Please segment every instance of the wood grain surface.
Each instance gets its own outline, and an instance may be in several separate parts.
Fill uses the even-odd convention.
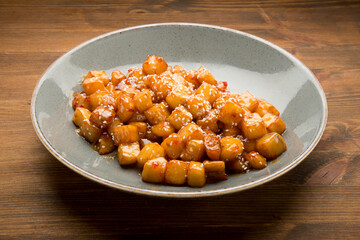
[[[303,0],[244,1],[176,0],[148,1],[138,0],[117,1],[113,0],[56,1],[0,0],[0,139],[2,143],[0,147],[0,239],[142,239],[147,238],[172,239],[360,239],[360,1],[326,1]],[[194,199],[162,199],[135,195],[108,188],[93,182],[75,173],[56,160],[39,141],[32,127],[30,116],[30,101],[34,87],[47,67],[57,58],[77,45],[91,38],[107,32],[126,27],[157,22],[191,22],[217,25],[241,30],[261,37],[285,49],[297,57],[315,73],[323,87],[327,97],[329,109],[328,123],[323,137],[314,151],[297,167],[290,172],[271,182],[247,191],[218,197]]]

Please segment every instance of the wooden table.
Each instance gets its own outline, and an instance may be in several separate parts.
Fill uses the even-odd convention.
[[[88,0],[80,2],[67,0],[48,1],[2,0],[0,6],[0,137],[1,143],[0,148],[0,239],[106,239],[139,238],[242,239],[360,239],[360,27],[360,1],[220,1],[184,1],[176,0],[148,1],[134,0],[122,1],[108,0],[104,1]],[[218,197],[194,199],[167,199],[139,196],[111,189],[91,181],[75,173],[56,160],[39,141],[32,127],[30,116],[30,101],[34,87],[46,68],[56,59],[77,45],[95,36],[121,28],[144,24],[170,21],[212,24],[241,30],[261,37],[282,47],[297,57],[315,73],[322,85],[327,97],[329,109],[328,124],[322,139],[314,151],[294,170],[271,182],[247,191]]]

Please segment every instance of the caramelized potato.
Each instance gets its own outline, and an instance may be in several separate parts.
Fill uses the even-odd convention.
[[[102,106],[98,106],[91,114],[90,117],[90,121],[100,128],[107,128],[112,122],[115,116],[115,112],[114,111]]]
[[[220,121],[227,125],[233,126],[237,126],[241,121],[243,117],[244,113],[244,112],[243,108],[236,104],[232,102],[226,102],[219,112],[219,121]]]
[[[117,109],[116,102],[116,101],[113,95],[106,92],[95,92],[88,97],[88,101],[90,106],[89,110],[93,111],[99,106],[104,106],[109,108],[110,109]]]
[[[99,128],[90,122],[90,120],[86,119],[83,122],[82,126],[80,128],[80,135],[84,137],[85,139],[91,143],[93,143],[97,142],[101,135],[103,131]]]
[[[160,103],[154,105],[150,108],[144,112],[145,115],[147,119],[151,125],[155,125],[163,122],[170,116],[170,112],[169,111],[164,103]]]
[[[247,139],[243,142],[244,146],[244,151],[247,152],[257,151],[256,148],[256,139]]]
[[[218,161],[220,158],[221,148],[220,141],[220,137],[215,134],[210,132],[211,131],[207,131],[205,136],[204,139],[204,144],[207,156],[213,161]]]
[[[76,94],[75,94],[73,99],[72,104],[74,110],[78,107],[89,109],[90,109],[90,105],[86,95],[85,93],[78,93]]]
[[[146,110],[152,107],[153,106],[151,93],[150,90],[147,89],[143,91],[136,94],[134,98],[134,101],[136,109],[141,113],[142,113]]]
[[[194,88],[198,88],[200,85],[200,83],[197,78],[197,72],[194,70],[190,70],[190,72],[189,70],[185,76],[185,79],[186,81],[194,86]]]
[[[250,166],[255,169],[262,169],[266,167],[267,166],[267,162],[266,159],[257,152],[254,151],[249,153],[244,154],[245,159],[248,161]]]
[[[187,73],[186,71],[183,67],[178,65],[174,65],[172,68],[172,73],[175,73],[181,75],[184,79]]]
[[[139,80],[143,78],[145,75],[142,68],[137,67],[133,67],[129,69],[128,70],[128,78],[134,78]]]
[[[146,117],[144,113],[141,113],[136,110],[135,110],[134,114],[132,116],[128,121],[129,123],[134,122],[144,122],[146,121]]]
[[[164,122],[160,123],[151,127],[151,130],[154,135],[165,138],[169,136],[170,134],[175,132],[175,130],[173,126],[168,122]]]
[[[94,71],[89,71],[87,75],[86,74],[85,79],[93,78],[97,78],[101,80],[103,83],[105,87],[110,81],[109,77],[108,76],[105,71],[93,70]]]
[[[191,113],[184,108],[186,107],[180,106],[175,108],[167,119],[171,124],[171,125],[175,127],[176,130],[179,130],[184,126],[191,122],[193,118]]]
[[[164,59],[160,57],[152,55],[150,55],[143,64],[143,72],[147,75],[157,74],[158,75],[166,71],[168,67],[168,66]]]
[[[191,187],[202,187],[205,185],[206,181],[205,170],[203,164],[204,163],[192,161],[189,164],[187,175],[187,184]]]
[[[280,114],[278,110],[271,104],[263,99],[258,99],[258,105],[254,112],[257,112],[262,118],[266,113],[270,113],[274,115],[279,116]]]
[[[225,161],[230,161],[235,160],[237,156],[243,152],[243,145],[242,141],[233,137],[224,137],[220,139],[221,145],[221,149],[220,160]]]
[[[268,133],[259,139],[257,140],[256,147],[259,153],[263,156],[268,159],[274,159],[281,155],[287,148],[285,141],[281,135],[275,132],[271,132],[273,133]]]
[[[117,104],[118,108],[117,115],[121,122],[125,123],[126,122],[131,118],[135,111],[135,104],[132,98],[129,94],[123,93],[120,97]]]
[[[211,104],[213,104],[216,99],[220,97],[220,94],[217,88],[213,85],[211,85],[205,82],[204,81],[198,89],[197,88],[196,94],[204,96],[205,99]]]
[[[112,138],[109,134],[105,132],[100,137],[98,141],[98,150],[99,154],[103,155],[106,154],[110,153],[114,151],[116,147]]]
[[[79,107],[78,108],[77,107],[73,116],[72,120],[76,126],[80,127],[82,126],[84,121],[90,119],[91,112],[87,109]]]
[[[269,132],[276,132],[280,134],[281,134],[286,130],[286,126],[282,119],[278,116],[268,113],[266,113],[262,118],[266,127]]]
[[[157,183],[163,183],[165,179],[165,175],[167,167],[167,160],[161,157],[149,161],[145,163],[142,173],[142,180],[146,182]]]
[[[231,126],[225,125],[222,131],[222,135],[225,136],[229,136],[236,137],[240,135],[241,135],[241,130],[236,126]]]
[[[165,182],[172,185],[182,185],[186,183],[187,173],[189,163],[187,162],[176,160],[172,160],[167,163],[167,166],[165,174]]]
[[[204,142],[201,140],[190,140],[186,145],[186,146],[183,152],[181,153],[180,158],[185,161],[201,161],[205,154],[205,149]]]
[[[186,107],[193,116],[196,119],[205,116],[211,110],[211,106],[209,102],[201,95],[193,95],[189,97],[186,103]]]
[[[126,79],[126,77],[121,71],[116,69],[116,70],[113,71],[111,75],[111,81],[113,85],[113,86],[117,86],[120,82]]]
[[[165,150],[157,143],[148,143],[141,149],[140,153],[137,158],[137,160],[138,166],[143,167],[146,162],[153,159],[161,157],[165,157]]]
[[[242,106],[247,108],[249,111],[254,112],[256,109],[258,105],[258,101],[252,94],[247,91],[237,97],[237,99],[238,103]]]
[[[146,137],[147,128],[147,124],[144,122],[130,122],[129,125],[131,125],[136,126],[139,134],[140,138],[142,138]]]
[[[173,90],[167,95],[166,100],[166,101],[172,109],[174,109],[180,105],[181,105],[185,104],[187,100],[192,93],[192,91],[185,86],[181,84],[173,88]]]
[[[207,115],[202,118],[197,120],[196,123],[204,130],[209,130],[216,133],[217,132],[219,131],[218,124],[218,117],[217,110],[211,110]]]
[[[182,139],[181,136],[176,133],[173,133],[162,142],[161,145],[165,151],[168,158],[173,159],[178,159],[183,151],[185,147],[185,144]]]
[[[214,77],[210,72],[210,71],[206,69],[206,68],[202,66],[196,71],[197,75],[197,78],[200,83],[206,82],[212,85],[216,85],[217,83],[216,79]]]
[[[211,180],[212,181],[220,181],[225,180],[229,177],[228,176],[225,172],[225,162],[221,161],[211,161],[205,160],[203,163],[206,175],[207,175],[207,179]]]
[[[118,126],[113,129],[113,133],[114,141],[116,145],[119,145],[123,143],[130,143],[134,142],[139,141],[140,137],[139,136],[138,129],[136,126],[130,125],[125,125],[121,126]]]
[[[228,162],[227,163],[227,169],[228,169],[233,172],[240,173],[244,173],[249,171],[250,170],[250,166],[248,161],[243,157],[243,153],[242,155],[238,155],[238,156],[235,160]]]
[[[103,91],[105,90],[105,86],[102,80],[97,77],[92,77],[94,78],[88,78],[83,81],[83,88],[86,95],[90,95],[96,92],[97,91]]]
[[[113,131],[116,127],[120,125],[120,126],[123,125],[118,117],[115,117],[111,123],[110,124],[108,128],[107,127],[107,132],[111,135],[113,136]]]
[[[163,101],[170,93],[174,87],[175,86],[173,80],[169,77],[155,75],[151,75],[147,77],[147,80],[151,90],[153,91],[154,95],[154,101],[157,102]]]
[[[267,131],[263,121],[261,117],[256,113],[249,113],[251,114],[246,114],[241,124],[241,128],[244,136],[249,139],[256,139],[261,137],[267,133]]]
[[[191,140],[203,140],[204,138],[204,133],[202,129],[197,125],[194,123],[189,123],[184,127],[179,130],[178,133],[180,135],[184,142],[188,142]]]
[[[120,164],[120,165],[124,166],[125,165],[130,165],[135,164],[140,153],[140,146],[139,142],[133,142],[131,143],[123,143],[118,146],[118,160]]]

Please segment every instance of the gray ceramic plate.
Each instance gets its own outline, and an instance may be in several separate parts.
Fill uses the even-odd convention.
[[[225,194],[247,189],[269,181],[287,172],[301,162],[314,148],[322,136],[327,121],[327,105],[324,93],[317,79],[301,62],[284,50],[260,38],[238,31],[215,26],[181,23],[167,23],[141,26],[119,30],[100,36],[82,44],[65,54],[50,66],[35,88],[32,100],[31,112],[34,128],[45,147],[61,162],[73,170],[86,177],[103,184],[129,192],[151,195],[173,197],[195,197]],[[129,67],[140,66],[147,56],[152,54],[162,56],[171,65],[180,64],[188,70],[196,69],[202,65],[209,69],[218,81],[228,81],[230,91],[242,93],[247,90],[256,96],[267,100],[277,107],[288,128],[284,136],[289,149],[265,169],[244,174],[231,175],[228,180],[212,184],[207,184],[204,188],[177,187],[144,183],[136,169],[122,169],[114,157],[105,157],[92,150],[89,144],[75,132],[75,128],[71,120],[74,111],[71,106],[72,92],[81,90],[80,80],[90,69],[106,70],[109,75],[115,67],[126,73]]]

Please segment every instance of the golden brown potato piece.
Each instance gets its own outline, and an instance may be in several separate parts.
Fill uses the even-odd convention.
[[[126,77],[121,71],[116,69],[116,70],[113,71],[111,77],[111,81],[113,85],[113,86],[117,86],[120,82],[126,79]]]
[[[99,106],[103,106],[107,107],[111,109],[112,107],[115,111],[117,109],[116,102],[115,98],[114,98],[113,94],[112,94],[105,92],[95,92],[88,97],[88,101],[90,106],[89,110],[93,111]]]
[[[172,185],[182,185],[186,183],[188,166],[189,164],[190,163],[178,160],[172,160],[167,163],[167,166],[165,174],[165,182]]]
[[[88,78],[83,81],[83,87],[84,91],[88,96],[96,92],[97,91],[104,91],[105,89],[105,87],[103,81],[97,77],[92,77],[94,78]]]
[[[132,117],[135,111],[135,104],[132,98],[129,94],[125,93],[123,93],[120,97],[117,104],[117,115],[121,122],[125,123],[126,122]]]
[[[162,142],[161,145],[165,151],[169,159],[178,159],[180,156],[185,147],[185,144],[182,139],[181,136],[176,133],[173,133]]]
[[[235,160],[228,162],[226,167],[231,171],[237,173],[244,173],[249,171],[250,170],[250,166],[249,163],[243,156],[244,152],[242,155],[238,155],[238,156]]]
[[[197,72],[195,70],[191,70],[187,72],[185,76],[185,80],[192,85],[193,85],[194,88],[198,88],[200,85],[200,83],[197,78]]]
[[[185,104],[187,100],[192,93],[192,91],[184,85],[180,84],[180,85],[175,86],[169,94],[167,95],[166,100],[166,101],[172,109],[174,109],[180,105],[181,105]]]
[[[225,161],[232,161],[236,159],[238,155],[242,153],[243,151],[243,144],[241,140],[233,137],[224,137],[220,139],[221,145],[221,149],[220,160]]]
[[[218,124],[218,117],[217,110],[211,110],[207,115],[202,118],[197,120],[196,123],[204,130],[209,130],[215,133],[216,133],[219,131]]]
[[[116,127],[120,125],[120,126],[123,125],[118,117],[115,117],[107,129],[107,132],[111,135],[113,136],[113,131],[115,128]]]
[[[203,164],[204,163],[191,161],[189,164],[187,175],[187,184],[191,187],[202,187],[205,185],[206,181],[205,170]]]
[[[147,75],[157,74],[158,75],[166,71],[168,67],[168,66],[164,59],[160,57],[152,55],[150,55],[143,64],[143,72]]]
[[[256,148],[256,139],[247,139],[243,142],[244,146],[244,151],[247,152],[257,151]]]
[[[205,149],[204,142],[201,140],[189,140],[191,141],[187,142],[186,146],[183,152],[181,153],[180,158],[185,161],[201,161],[205,155]]]
[[[129,123],[134,122],[144,122],[146,121],[146,117],[144,113],[141,113],[137,111],[139,110],[135,110],[134,114],[132,116],[128,121]]]
[[[165,100],[166,98],[170,93],[175,85],[173,80],[169,77],[165,76],[151,75],[149,76],[147,76],[147,83],[150,87],[154,94],[154,100],[155,102],[159,102]]]
[[[191,122],[193,118],[191,113],[184,108],[186,107],[180,106],[175,108],[167,119],[171,124],[171,125],[175,127],[176,130],[179,130],[184,126]]]
[[[203,163],[206,175],[207,175],[207,179],[211,181],[222,181],[227,179],[228,177],[228,176],[225,171],[225,162],[221,161],[211,161],[205,160]]]
[[[211,72],[204,67],[202,66],[196,71],[197,75],[197,78],[200,83],[206,82],[212,85],[216,85],[217,83],[216,78],[215,80],[214,76],[210,73]]]
[[[101,155],[110,153],[114,151],[116,147],[112,138],[109,134],[105,132],[100,137],[98,141],[98,151]]]
[[[165,179],[165,175],[168,161],[162,157],[151,160],[147,161],[144,166],[142,173],[142,180],[146,182],[157,183],[163,183]]]
[[[94,71],[89,71],[87,75],[86,74],[85,79],[93,78],[95,77],[101,80],[104,84],[105,87],[110,81],[109,77],[108,76],[105,71],[101,70],[102,71],[98,70],[92,70]]]
[[[287,148],[285,141],[281,135],[275,132],[271,132],[273,133],[268,133],[259,139],[257,141],[256,147],[258,152],[263,156],[268,159],[274,159],[281,155]]]
[[[258,105],[254,112],[257,112],[262,118],[266,113],[270,113],[274,115],[279,116],[280,114],[278,110],[271,104],[263,99],[258,99]]]
[[[168,122],[164,122],[160,123],[151,127],[151,130],[154,135],[165,138],[169,136],[171,134],[175,132],[175,130],[173,126]]]
[[[72,104],[74,110],[78,107],[89,109],[90,109],[89,99],[88,101],[87,97],[85,93],[78,93],[76,94],[75,94],[73,99]]]
[[[72,120],[76,126],[80,127],[82,126],[84,121],[90,119],[91,112],[87,109],[79,107],[78,108],[77,107],[73,116]]]
[[[102,106],[98,106],[91,114],[90,117],[90,121],[100,128],[107,128],[112,122],[115,116],[115,111]]]
[[[140,147],[139,142],[133,142],[131,143],[124,143],[119,145],[118,150],[118,160],[120,164],[122,166],[135,164],[140,153]]]
[[[220,97],[220,94],[217,88],[213,85],[209,84],[205,82],[203,82],[200,87],[196,90],[196,94],[204,96],[205,99],[211,103],[209,104],[213,104],[216,99]]]
[[[116,145],[119,145],[123,143],[130,143],[139,141],[140,137],[139,136],[138,129],[136,126],[130,125],[124,125],[122,126],[118,126],[113,129],[113,133],[114,141]]]
[[[265,135],[267,132],[265,125],[261,117],[256,113],[249,113],[251,114],[246,114],[241,124],[241,128],[244,136],[249,139],[256,139],[261,137]]]
[[[142,138],[146,137],[147,128],[147,124],[144,122],[130,122],[129,125],[132,125],[137,127],[139,134],[140,138]]]
[[[276,132],[280,134],[281,134],[286,130],[286,126],[282,119],[278,116],[268,113],[266,113],[262,118],[266,127],[269,132]]]
[[[80,128],[80,135],[84,137],[85,139],[91,143],[93,143],[97,142],[101,135],[103,131],[103,130],[99,128],[92,123],[87,119],[86,118],[83,122],[82,126]]]
[[[227,125],[232,126],[237,126],[241,121],[245,112],[243,108],[238,105],[234,103],[229,101],[230,102],[226,102],[219,112],[219,121],[220,121]]]
[[[163,122],[167,119],[166,118],[170,116],[170,112],[169,111],[164,103],[160,103],[154,105],[150,108],[144,112],[145,115],[147,119],[151,125],[155,125]]]
[[[247,108],[249,111],[254,112],[256,109],[258,105],[258,100],[252,94],[247,91],[242,94],[238,96],[237,100],[240,105]]]
[[[137,67],[133,67],[129,69],[128,70],[128,78],[133,78],[140,79],[144,77],[145,75],[142,68]]]
[[[240,135],[241,135],[241,130],[236,126],[231,126],[225,125],[222,131],[222,135],[225,136],[229,136],[236,137]]]
[[[134,100],[135,106],[140,113],[142,113],[153,106],[151,93],[150,90],[146,89],[141,92],[137,93],[134,98]]]
[[[245,159],[248,161],[250,166],[255,169],[262,169],[266,167],[267,166],[267,162],[266,158],[265,158],[257,152],[253,151],[254,152],[246,153],[244,155]]]
[[[191,114],[192,114],[195,119],[203,117],[207,114],[208,114],[211,109],[211,106],[209,102],[201,95],[193,95],[189,97],[186,103],[186,107]]]
[[[197,124],[193,123],[189,123],[184,127],[179,130],[178,133],[182,138],[185,143],[190,141],[191,140],[203,140],[204,138],[204,133],[203,131]]]
[[[213,133],[207,130],[204,139],[204,144],[207,156],[208,156],[210,160],[214,161],[218,161],[220,158],[221,148],[220,141],[220,137]]]
[[[158,158],[161,157],[165,157],[165,150],[157,143],[148,143],[142,148],[139,155],[138,156],[137,160],[138,166],[143,167],[146,162],[152,159]]]

